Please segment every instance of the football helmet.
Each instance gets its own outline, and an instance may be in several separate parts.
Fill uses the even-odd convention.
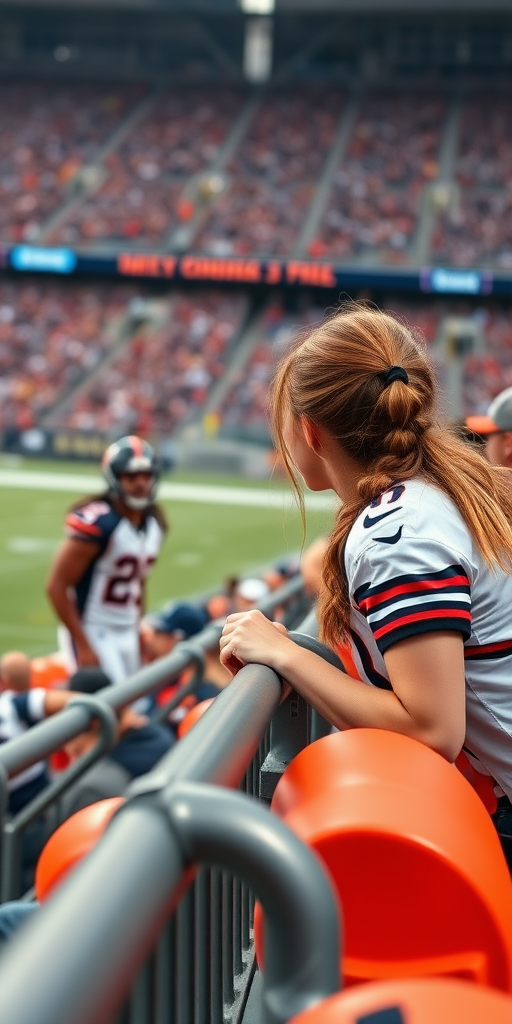
[[[151,445],[136,435],[129,435],[121,438],[109,446],[105,452],[102,461],[102,469],[110,491],[119,496],[128,507],[139,510],[149,507],[154,501],[160,475],[160,466],[159,461]],[[124,474],[134,474],[139,472],[150,473],[153,479],[149,494],[145,497],[137,497],[126,494],[121,487],[119,477]]]

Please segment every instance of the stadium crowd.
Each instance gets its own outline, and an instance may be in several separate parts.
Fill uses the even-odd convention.
[[[109,328],[121,316],[132,293],[131,287],[126,285],[59,283],[43,280],[26,282],[12,282],[4,279],[0,285],[0,427],[30,428],[64,394],[95,368],[113,341]]]
[[[457,186],[445,211],[439,213],[432,243],[432,251],[437,261],[465,267],[477,264],[491,264],[508,270],[512,265],[512,149],[510,138],[512,119],[509,96],[493,94],[481,94],[470,98],[465,103],[461,117],[459,144],[454,175]]]
[[[373,95],[364,101],[347,152],[335,174],[327,207],[317,235],[310,245],[310,255],[345,260],[366,256],[393,263],[403,261],[412,241],[418,213],[421,194],[425,184],[436,178],[438,171],[437,158],[447,102],[440,96],[414,93],[406,95]]]
[[[463,396],[464,411],[466,415],[484,413],[491,400],[504,388],[512,386],[512,323],[509,309],[491,306],[477,311],[477,316],[485,342],[485,352],[468,356],[464,363]]]
[[[133,336],[110,366],[57,416],[56,425],[108,433],[137,431],[147,435],[169,435],[204,403],[212,386],[223,373],[230,344],[242,324],[247,302],[245,296],[206,291],[199,294],[176,293],[167,305],[165,323],[156,329],[143,328]]]
[[[117,149],[107,157],[105,163],[106,179],[99,189],[74,210],[54,234],[53,241],[80,246],[101,241],[160,243],[182,215],[179,203],[184,184],[190,176],[208,168],[215,158],[243,102],[244,94],[242,90],[203,87],[168,91],[158,98]]]
[[[186,188],[191,179],[212,167],[249,95],[243,88],[190,86],[149,96],[144,86],[122,82],[110,85],[70,82],[65,89],[51,81],[3,80],[0,91],[0,238],[6,243],[38,241],[51,216],[71,197],[79,200],[44,238],[54,244],[88,247],[100,243],[163,246],[176,226],[198,213],[199,230],[193,248],[216,255],[291,255],[298,240],[347,101],[338,88],[307,84],[276,88],[262,99],[225,172],[218,179],[220,194],[200,191],[197,201]],[[311,257],[400,263],[409,260],[425,186],[437,179],[440,144],[447,113],[447,95],[431,92],[371,92],[364,97],[344,155],[334,175],[324,214],[308,249]],[[511,116],[508,94],[503,91],[470,94],[462,100],[452,179],[433,201],[437,212],[430,253],[437,262],[462,266],[486,264],[505,269],[512,267]],[[145,95],[149,106],[101,160],[98,151]]]
[[[64,90],[59,82],[3,79],[0,85],[0,238],[7,242],[37,241],[45,221],[65,199],[79,169],[93,160],[98,148],[108,137],[144,91],[143,87],[130,84],[101,85],[68,82]]]
[[[287,255],[291,253],[313,196],[314,189],[333,140],[342,109],[343,98],[337,89],[323,87],[304,87],[300,90],[284,89],[269,96],[263,101],[247,134],[229,167],[230,183],[215,204],[196,242],[198,249],[217,255],[245,255],[249,253],[279,255]]]

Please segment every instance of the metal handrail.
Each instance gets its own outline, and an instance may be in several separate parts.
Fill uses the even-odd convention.
[[[181,896],[192,865],[204,860],[234,872],[252,887],[266,912],[266,946],[268,958],[262,1002],[262,1024],[281,1024],[339,989],[339,924],[335,895],[326,874],[311,851],[280,821],[244,795],[197,783],[181,783],[131,801],[118,813],[92,854],[25,928],[22,936],[17,936],[0,962],[0,1018],[15,1024],[107,1024],[132,973],[151,950],[158,930]]]
[[[132,988],[130,1004],[116,1020],[119,1024],[137,1020],[137,1024],[168,1024],[169,1018],[187,1024],[192,1020],[189,1002],[199,1000],[197,1020],[238,1024],[250,983],[252,958],[250,934],[252,899],[245,874],[242,883],[222,873],[240,860],[239,851],[228,861],[205,856],[220,867],[200,870],[197,880],[179,904],[179,911],[161,928],[170,910],[170,889],[154,891],[159,881],[178,871],[176,850],[162,857],[158,847],[164,833],[157,822],[164,812],[181,847],[180,894],[184,891],[183,866],[203,856],[177,835],[175,818],[183,813],[185,796],[208,783],[208,801],[203,803],[202,820],[214,813],[211,793],[234,796],[217,787],[236,787],[243,782],[251,793],[262,796],[260,766],[273,743],[280,755],[276,779],[293,755],[311,739],[311,709],[294,693],[281,704],[282,682],[272,670],[260,665],[245,666],[192,729],[159,763],[149,775],[137,780],[128,788],[128,809],[139,814],[113,854],[111,836],[120,828],[115,820],[97,849],[111,849],[104,863],[105,875],[97,876],[84,901],[70,878],[64,919],[52,916],[53,899],[32,924],[42,929],[49,958],[59,949],[53,982],[41,956],[41,939],[29,945],[29,924],[19,938],[18,955],[9,968],[18,979],[18,986],[4,990],[4,974],[0,968],[0,1011],[11,1024],[39,1023],[80,1024],[77,1007],[82,1005],[81,983],[67,994],[74,1005],[67,1018],[53,1002],[50,1017],[44,1017],[40,1002],[29,1010],[30,992],[18,998],[20,990],[29,987],[26,978],[44,973],[46,986],[61,999],[69,968],[74,979],[77,962],[89,978],[89,988],[113,997],[107,1014],[83,1019],[83,1024],[108,1020],[114,1001],[121,999],[121,979],[114,993],[111,983],[118,970],[126,986],[159,933],[154,956],[145,963]],[[265,1020],[270,1024],[281,1024],[291,1016],[327,993],[314,965],[325,956],[321,934],[308,926],[317,947],[294,974],[290,958],[278,968],[278,976],[267,981]],[[311,637],[292,633],[293,638],[331,660],[332,654]],[[251,821],[263,813],[266,822],[273,820],[253,801],[248,801]],[[120,932],[115,926],[120,908],[131,908]],[[103,951],[103,958],[80,943],[94,932],[92,944]],[[299,627],[316,633],[316,620],[309,615]],[[278,591],[267,604],[267,614],[284,599]],[[279,935],[278,948],[296,949],[292,940]],[[203,837],[204,851],[212,850],[213,837]],[[209,978],[205,992],[193,987],[193,979],[204,988],[204,977]],[[276,908],[281,883],[276,883],[273,899]],[[226,839],[219,823],[216,843]],[[231,919],[229,934],[219,930]],[[100,934],[90,916],[102,922]],[[291,732],[291,740],[283,742],[283,734]],[[13,1002],[3,1005],[4,992]],[[196,972],[204,961],[206,974]],[[117,957],[123,949],[131,959]],[[17,1016],[24,1005],[28,1016]],[[96,850],[87,863],[96,863]],[[222,623],[215,623],[217,639]],[[126,948],[125,932],[132,935]],[[99,893],[103,904],[96,908]]]
[[[96,695],[116,711],[153,691],[161,688],[181,674],[195,658],[216,647],[222,633],[223,621],[219,620],[211,623],[193,639],[177,644],[171,653],[146,666],[127,680],[100,690]],[[87,730],[94,715],[84,707],[70,705],[57,714],[45,719],[20,736],[6,742],[0,746],[0,766],[10,778],[26,768],[47,757],[82,732]],[[271,615],[274,609],[302,592],[302,577],[298,575],[267,597],[258,607],[265,615]]]
[[[72,701],[73,705],[83,705],[93,714],[99,725],[99,730],[97,740],[93,747],[50,782],[37,796],[24,807],[9,821],[4,824],[1,839],[0,878],[0,897],[2,902],[18,898],[21,888],[20,882],[23,833],[27,826],[52,805],[56,803],[65,792],[114,745],[117,731],[117,719],[113,710],[95,695],[79,694]],[[6,774],[1,773],[0,784],[5,791],[0,794],[3,806],[7,805],[8,796]]]

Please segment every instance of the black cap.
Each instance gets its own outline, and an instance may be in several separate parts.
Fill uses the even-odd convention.
[[[106,687],[111,685],[111,680],[107,674],[98,666],[89,666],[78,669],[70,679],[68,685],[69,690],[87,694],[93,694]]]

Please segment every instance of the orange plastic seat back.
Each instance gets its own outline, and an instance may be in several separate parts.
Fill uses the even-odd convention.
[[[427,980],[395,981],[363,985],[332,997],[311,1009],[293,1018],[288,1024],[509,1024],[512,1020],[512,998],[496,991],[454,980],[431,979]]]
[[[93,848],[101,837],[113,815],[125,801],[123,797],[116,797],[97,802],[82,809],[65,821],[51,836],[40,855],[36,870],[35,881],[36,896],[39,901],[47,899],[57,885],[61,884],[68,875]]]
[[[208,709],[213,702],[215,698],[209,698],[194,705],[186,715],[180,722],[177,729],[177,734],[179,739],[183,738]]]
[[[345,950],[342,968],[346,984],[382,979],[441,975],[458,977],[512,991],[512,884],[496,831],[480,799],[456,768],[426,746],[405,736],[379,730],[355,729],[323,738],[301,752],[286,770],[277,787],[272,807],[295,832],[317,852],[330,872],[340,898],[344,920]],[[258,947],[261,956],[261,921],[257,919]]]
[[[31,687],[38,687],[49,688],[62,685],[69,679],[70,675],[69,669],[64,655],[58,651],[49,655],[32,659],[31,664]]]

